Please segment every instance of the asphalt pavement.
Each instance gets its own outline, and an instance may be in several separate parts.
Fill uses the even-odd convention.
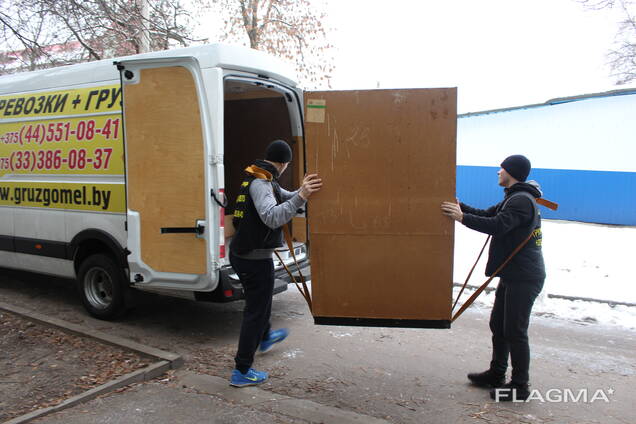
[[[10,274],[0,278],[0,298],[5,302],[119,337],[181,355],[186,364],[174,373],[109,394],[40,419],[40,423],[172,423],[329,422],[454,423],[486,422],[490,423],[631,424],[636,422],[633,391],[636,386],[636,333],[631,330],[592,323],[567,321],[553,316],[533,316],[530,332],[532,356],[531,381],[538,397],[527,403],[504,404],[491,401],[487,391],[466,384],[466,372],[485,370],[489,359],[488,309],[478,306],[470,309],[448,330],[433,330],[315,326],[301,296],[291,286],[289,291],[275,297],[272,318],[274,327],[290,327],[291,335],[285,342],[266,355],[256,357],[255,368],[271,372],[270,381],[258,388],[235,389],[227,385],[241,317],[242,303],[219,305],[153,296],[145,297],[128,316],[118,322],[103,322],[87,316],[69,282],[45,277]]]

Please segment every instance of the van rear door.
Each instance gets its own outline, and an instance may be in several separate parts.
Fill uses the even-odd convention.
[[[456,123],[456,88],[444,89],[377,90],[306,92],[304,112],[308,173],[318,173],[323,180],[323,189],[312,197],[308,205],[309,235],[312,275],[313,315],[317,324],[422,327],[450,327],[451,312],[454,223],[440,212],[440,202],[455,199]]]
[[[210,223],[209,195],[210,167],[206,160],[210,138],[208,117],[199,66],[196,60],[189,58],[125,61],[118,63],[122,79],[125,134],[128,236],[129,261],[132,282],[168,289],[210,290],[216,281],[212,268]]]

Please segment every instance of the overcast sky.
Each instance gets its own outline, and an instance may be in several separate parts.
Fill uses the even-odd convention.
[[[334,89],[364,88],[433,87],[458,86],[460,113],[543,102],[551,98],[624,88],[615,86],[608,67],[606,54],[612,43],[617,27],[617,16],[612,12],[586,10],[574,0],[329,0],[329,23],[334,29],[331,42],[337,47],[335,62],[336,68],[332,84]]]
[[[326,4],[328,15],[327,25],[332,28],[329,41],[334,46],[335,66],[332,82],[333,89],[399,88],[418,87],[458,87],[458,111],[462,113],[544,102],[548,99],[625,88],[615,86],[607,62],[607,53],[612,45],[618,26],[619,14],[613,11],[589,11],[575,0],[310,0],[319,4]],[[220,26],[210,24],[212,18],[202,19],[209,30]],[[212,33],[209,41],[219,40]]]

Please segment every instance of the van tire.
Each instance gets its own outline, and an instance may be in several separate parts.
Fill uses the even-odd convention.
[[[78,286],[83,304],[89,314],[99,319],[106,320],[112,320],[122,315],[126,311],[125,298],[125,274],[110,256],[103,254],[95,254],[86,258],[81,264],[78,271]]]

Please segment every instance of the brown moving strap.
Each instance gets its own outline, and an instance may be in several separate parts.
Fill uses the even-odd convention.
[[[492,274],[485,283],[480,286],[462,306],[452,318],[450,322],[454,322],[475,300],[481,293],[497,275],[509,262],[525,245],[530,239],[533,235],[535,230],[533,230],[523,242],[518,245],[515,249],[508,257]],[[461,293],[468,282],[467,278],[460,292]],[[456,304],[459,299],[459,295],[455,303]]]
[[[489,234],[479,254],[466,279],[450,311],[454,310],[464,290],[468,283],[473,272],[483,253],[491,237]]]
[[[558,204],[550,201],[546,199],[541,198],[537,198],[536,201],[536,203],[540,204],[552,210],[556,211],[558,208]]]
[[[312,302],[311,295],[299,265],[294,251],[293,242],[291,236],[290,227],[288,223],[287,225],[283,226],[283,230],[284,234],[289,250],[292,255],[295,264],[298,271],[300,282],[302,284],[302,288],[299,284],[298,281],[283,261],[277,251],[275,252],[280,261],[287,272],[299,291],[305,299],[309,308],[310,312],[312,311]]]

